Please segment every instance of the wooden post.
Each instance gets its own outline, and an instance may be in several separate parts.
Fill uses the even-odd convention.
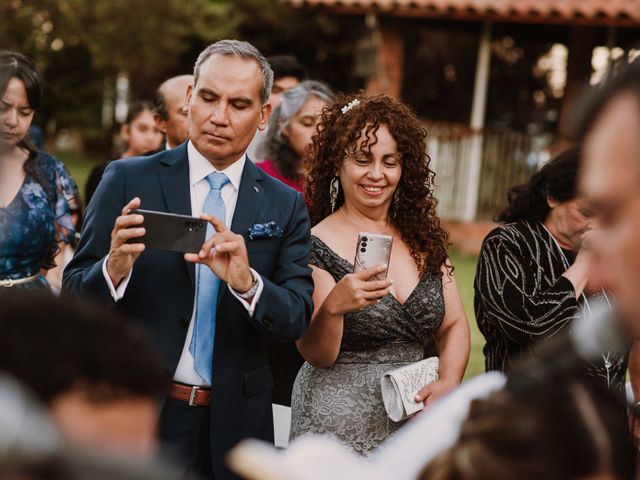
[[[377,94],[384,93],[400,99],[402,93],[404,52],[404,38],[401,30],[389,20],[381,20],[379,28],[380,38],[380,49],[378,53],[378,65],[377,72],[366,81],[365,90],[368,94]]]
[[[571,123],[575,102],[579,94],[584,88],[587,85],[593,71],[591,63],[593,50],[598,43],[598,29],[594,27],[572,26],[569,33],[568,57],[567,62],[567,77],[564,95],[562,101],[558,126],[559,138],[555,141],[559,143],[570,137],[571,127]]]
[[[490,73],[491,45],[491,22],[485,20],[483,27],[478,52],[470,124],[473,134],[466,179],[466,196],[462,220],[467,221],[472,221],[476,219],[479,191],[483,144],[483,132],[485,121],[486,105]]]

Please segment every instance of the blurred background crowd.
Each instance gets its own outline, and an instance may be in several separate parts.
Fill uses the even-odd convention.
[[[27,294],[44,286],[57,294],[63,289],[63,269],[72,262],[66,288],[81,296],[93,288],[91,278],[77,273],[88,254],[111,183],[98,187],[112,160],[163,154],[189,140],[190,107],[185,93],[194,89],[194,63],[202,51],[222,37],[244,39],[264,54],[273,72],[269,119],[243,150],[258,169],[303,195],[312,222],[313,324],[298,341],[268,342],[276,446],[300,445],[286,454],[257,444],[240,451],[234,471],[249,478],[330,478],[323,468],[335,461],[342,478],[390,478],[393,461],[384,458],[385,439],[408,466],[404,478],[438,479],[541,478],[634,478],[639,430],[632,405],[640,393],[640,351],[635,345],[638,293],[634,271],[637,254],[629,237],[640,230],[633,220],[624,232],[608,199],[632,175],[625,151],[601,165],[596,161],[613,155],[611,145],[633,144],[635,114],[602,124],[608,104],[636,88],[640,1],[475,1],[419,0],[415,2],[307,0],[73,1],[10,0],[0,5],[0,112],[5,123],[0,154],[0,283],[0,366],[35,393],[36,402],[8,377],[0,383],[0,431],[6,424],[6,449],[0,433],[0,463],[12,475],[24,466],[38,479],[45,460],[55,459],[55,475],[89,478],[176,478],[167,453],[157,454],[158,402],[170,387],[152,335],[93,305]],[[419,415],[411,429],[390,422],[375,391],[388,366],[409,364],[434,354],[440,358],[440,381],[413,393],[429,407],[451,402],[448,408]],[[390,281],[363,288],[344,265],[361,230],[393,235],[397,254],[389,268]],[[373,165],[378,157],[394,190],[378,217],[362,215],[355,170],[347,168],[349,158],[362,169],[361,150]],[[508,374],[467,397],[463,414],[455,418],[455,390],[463,379],[481,382],[487,371]],[[367,465],[328,444],[304,444],[306,434],[328,432],[373,461]],[[455,431],[456,437],[412,453],[418,430]],[[624,330],[578,332],[580,319],[618,325],[611,312],[619,312]],[[295,465],[325,448],[327,453],[317,471],[298,472]],[[225,478],[232,472],[198,464],[193,471]],[[255,309],[253,293],[243,305],[253,316]],[[77,447],[100,453],[83,459]],[[344,323],[344,331],[333,330],[334,316]],[[118,282],[113,282],[111,296],[120,301]],[[378,314],[361,314],[378,301]],[[81,259],[72,260],[82,236]],[[182,335],[192,321],[180,318]],[[103,453],[119,459],[111,468]],[[95,193],[89,217],[83,215]]]

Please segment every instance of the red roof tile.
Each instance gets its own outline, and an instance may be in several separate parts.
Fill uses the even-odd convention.
[[[520,21],[538,23],[560,23],[602,25],[640,26],[640,0],[284,0],[288,4],[295,7],[320,8],[346,13],[361,13],[375,11],[389,15],[470,19],[488,19],[508,21]]]

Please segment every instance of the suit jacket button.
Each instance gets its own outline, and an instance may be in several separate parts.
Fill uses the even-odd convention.
[[[180,318],[178,322],[179,326],[183,329],[187,329],[188,328],[189,322],[184,318]]]
[[[263,325],[264,325],[268,328],[270,328],[273,324],[272,318],[265,316],[262,321]]]

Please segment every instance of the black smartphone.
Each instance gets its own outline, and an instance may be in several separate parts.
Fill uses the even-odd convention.
[[[130,239],[127,243],[143,243],[148,248],[188,253],[195,253],[199,252],[206,238],[207,222],[197,217],[139,209],[135,209],[128,212],[130,214],[141,214],[144,218],[145,236]]]
[[[354,273],[383,264],[388,266],[386,270],[372,278],[376,280],[383,280],[386,278],[391,252],[393,237],[385,234],[370,232],[361,232],[359,234],[354,264]]]

